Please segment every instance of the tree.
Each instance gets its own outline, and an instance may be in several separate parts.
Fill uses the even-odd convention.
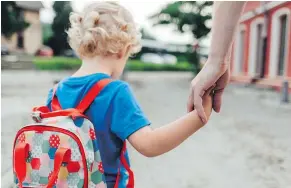
[[[72,11],[71,2],[69,1],[55,1],[53,5],[53,9],[54,9],[56,15],[53,21],[52,28],[53,35],[52,36],[48,41],[48,45],[54,50],[54,54],[59,55],[64,50],[69,48],[69,46],[67,42],[67,38],[66,29],[68,29],[69,23],[69,16]]]
[[[186,32],[191,32],[194,38],[198,41],[204,37],[210,32],[210,28],[206,27],[206,22],[211,19],[211,12],[207,13],[207,10],[210,10],[210,6],[212,6],[213,2],[207,1],[179,1],[168,4],[162,10],[155,14],[149,17],[154,23],[154,25],[167,25],[169,24],[174,25],[176,30],[183,33]],[[199,58],[196,50],[188,54],[189,61],[195,66],[196,71],[198,71],[200,66],[199,65]]]
[[[42,23],[42,29],[43,35],[43,39],[42,39],[45,44],[47,44],[49,40],[53,35],[53,30],[52,32],[51,24],[47,23]]]
[[[20,9],[17,8],[15,1],[1,1],[1,34],[8,38],[12,36],[14,33],[22,31],[28,27],[30,25],[21,17],[20,16]]]

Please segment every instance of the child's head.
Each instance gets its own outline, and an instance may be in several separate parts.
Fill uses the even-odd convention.
[[[137,29],[132,16],[128,10],[116,3],[110,2],[96,2],[86,7],[82,13],[71,13],[70,20],[71,26],[68,31],[69,43],[72,49],[79,55],[81,59],[85,59],[98,57],[113,57],[121,60],[125,63],[129,56],[139,51],[141,47],[140,42],[140,35]]]

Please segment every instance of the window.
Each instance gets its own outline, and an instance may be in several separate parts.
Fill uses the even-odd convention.
[[[284,7],[274,12],[274,13],[271,18],[271,44],[270,55],[269,76],[273,78],[274,78],[278,76],[285,76],[287,71],[287,57],[289,56],[290,50],[288,47],[287,43],[291,36],[290,33],[290,18],[291,12],[289,8]]]
[[[256,36],[257,40],[256,53],[256,73],[257,75],[261,75],[262,65],[263,61],[262,63],[263,55],[263,43],[262,36],[263,26],[262,24],[258,24],[256,29],[257,33],[256,32],[257,38]]]
[[[280,38],[279,51],[278,64],[277,75],[282,76],[284,75],[284,68],[286,56],[286,50],[287,32],[287,15],[284,15],[279,18],[280,20]]]
[[[259,17],[261,18],[258,18],[253,21],[252,22],[250,26],[250,31],[249,57],[248,61],[249,65],[248,68],[248,72],[249,76],[254,77],[262,77],[263,75],[263,46],[264,42],[262,34],[265,26],[264,25],[265,21],[263,17]]]

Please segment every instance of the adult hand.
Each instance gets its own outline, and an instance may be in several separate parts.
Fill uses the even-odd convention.
[[[190,93],[187,106],[189,112],[195,109],[197,112],[203,123],[207,123],[207,118],[204,109],[202,105],[202,98],[204,94],[208,89],[214,85],[215,85],[214,91],[213,102],[213,107],[214,111],[219,112],[221,107],[222,95],[225,88],[229,81],[230,75],[229,69],[227,65],[225,64],[221,65],[213,63],[207,62],[197,76],[192,80],[190,89]]]

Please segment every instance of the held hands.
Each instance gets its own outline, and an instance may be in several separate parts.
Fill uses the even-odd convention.
[[[202,100],[203,108],[204,108],[207,119],[209,119],[210,116],[212,111],[213,101],[213,91],[215,90],[213,90],[215,86],[213,86],[209,88],[205,93],[202,98]]]
[[[222,97],[223,92],[227,84],[228,84],[230,75],[229,70],[227,66],[207,62],[197,76],[192,80],[190,89],[190,93],[187,106],[188,112],[189,112],[195,109],[197,112],[203,123],[206,123],[208,119],[207,109],[204,108],[202,104],[202,100],[204,95],[211,87],[211,86],[215,85],[214,89],[213,100],[212,108],[217,112],[220,112]]]

